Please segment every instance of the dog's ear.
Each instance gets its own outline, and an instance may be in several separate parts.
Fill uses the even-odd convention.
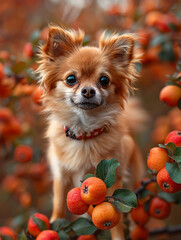
[[[100,40],[99,46],[102,51],[111,58],[112,62],[121,67],[125,67],[128,66],[133,57],[133,53],[134,47],[135,38],[133,34],[125,34],[123,35],[113,34],[109,36],[106,36],[106,32],[104,32],[101,37]]]
[[[53,26],[49,28],[49,34],[47,42],[43,48],[44,52],[52,59],[50,60],[54,60],[59,57],[68,55],[68,54],[72,52],[82,45],[84,34],[81,30],[76,31],[72,30],[66,30],[62,28]]]

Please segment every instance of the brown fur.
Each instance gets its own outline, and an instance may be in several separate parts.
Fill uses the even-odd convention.
[[[134,90],[133,83],[138,75],[135,68],[135,62],[139,60],[136,55],[134,46],[135,38],[133,34],[126,34],[121,36],[114,34],[108,37],[104,33],[100,40],[99,48],[93,47],[81,47],[84,34],[80,31],[68,31],[58,27],[50,27],[48,42],[40,48],[40,58],[38,72],[40,76],[40,84],[44,89],[44,100],[45,112],[48,113],[48,128],[46,136],[49,140],[48,158],[54,179],[54,193],[52,221],[60,217],[64,217],[65,203],[66,196],[65,191],[72,181],[77,187],[85,173],[91,171],[101,159],[106,159],[115,158],[120,162],[120,166],[117,170],[117,180],[115,184],[109,191],[113,191],[116,187],[121,188],[125,176],[125,172],[129,165],[136,167],[135,174],[135,181],[138,181],[143,168],[139,151],[129,133],[128,119],[123,110],[126,106],[125,101],[126,101],[130,90]],[[96,100],[100,102],[98,107],[88,110],[81,109],[76,105],[79,100],[80,92],[83,87],[94,87],[96,90]],[[66,137],[63,128],[64,125],[69,126],[76,135],[83,134],[105,126],[107,130],[97,137],[91,139],[84,142],[76,140]],[[122,223],[112,229],[112,239],[117,240],[124,239]],[[77,83],[73,86],[69,86],[65,80],[71,74],[75,75],[77,79]],[[100,85],[99,80],[101,76],[107,76],[110,80],[110,84],[104,88]],[[69,100],[73,99],[74,104]],[[131,120],[134,121],[134,115]]]

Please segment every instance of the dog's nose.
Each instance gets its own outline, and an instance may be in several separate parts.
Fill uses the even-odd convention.
[[[93,98],[91,97],[95,96],[96,92],[94,88],[90,87],[84,87],[81,91],[82,96],[86,98]]]

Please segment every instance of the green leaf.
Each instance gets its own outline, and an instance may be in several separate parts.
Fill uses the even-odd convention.
[[[32,218],[33,222],[37,225],[40,230],[42,231],[47,229],[47,226],[45,222],[39,218],[38,218],[34,216]]]
[[[70,224],[69,226],[76,234],[76,235],[80,236],[78,235],[87,235],[92,234],[98,229],[93,225],[94,224],[87,219],[82,217],[80,218],[79,218],[75,221]]]
[[[165,61],[175,61],[175,55],[172,44],[171,42],[167,42],[162,45],[162,49],[159,53],[158,55],[160,59],[160,60]]]
[[[98,240],[112,239],[111,238],[110,230],[105,230],[103,231],[97,232],[96,236]]]
[[[179,61],[176,67],[176,68],[180,73],[181,71],[181,61]]]
[[[177,163],[175,162],[173,163],[167,163],[166,162],[165,167],[171,179],[176,183],[181,184],[181,163]]]
[[[170,150],[172,154],[172,156],[175,152],[177,147],[176,146],[173,142],[168,142],[170,143],[166,144],[166,148]]]
[[[97,177],[103,180],[105,183],[107,187],[107,188],[111,187],[114,183],[116,179],[116,169],[120,164],[117,160],[113,159],[107,160],[103,159],[97,166],[96,171],[96,177]]]
[[[0,59],[0,63],[5,63],[5,59],[1,58]]]
[[[12,76],[13,74],[10,68],[11,67],[4,66],[4,73],[9,76]]]
[[[26,71],[28,83],[32,83],[35,82],[36,78],[36,76],[34,70],[31,68],[27,68]]]
[[[178,73],[176,71],[175,73],[171,75],[167,74],[166,73],[166,77],[172,81],[177,81],[180,77],[178,79],[177,75],[178,77]]]
[[[24,230],[18,235],[18,240],[28,240],[28,239]]]
[[[176,147],[176,149],[174,153],[174,157],[176,158],[176,160],[174,159],[175,161],[180,162],[181,162],[181,147]]]
[[[168,42],[168,37],[165,35],[161,34],[159,35],[154,38],[153,39],[150,44],[150,46],[157,46],[162,44],[166,42],[167,40]]]
[[[11,222],[11,227],[15,229],[18,229],[19,228],[24,224],[25,218],[24,214],[20,214],[22,215],[18,215],[13,218]]]
[[[12,240],[12,237],[6,235],[2,235],[0,234],[1,239],[4,240]]]
[[[162,191],[160,192],[159,192],[157,196],[167,201],[168,202],[174,202],[176,204],[180,204],[181,202],[181,191],[180,191],[176,193],[169,193]]]
[[[91,40],[91,37],[89,35],[85,35],[85,37],[84,37],[82,46],[86,46]]]
[[[154,170],[148,169],[147,172],[148,174],[153,175],[157,175],[157,172]]]
[[[141,72],[142,68],[142,64],[138,62],[136,62],[135,65],[137,71],[140,72]]]
[[[181,109],[181,98],[180,98],[177,104],[178,108]]]
[[[157,145],[161,148],[167,149],[165,145],[166,144],[159,144]]]
[[[172,85],[176,86],[180,86],[178,85],[176,79],[175,81],[173,80],[169,81],[167,81],[165,85],[168,86]]]
[[[71,222],[66,219],[56,219],[51,225],[51,229],[58,232],[59,231],[63,228],[67,226],[67,225]]]
[[[58,233],[59,239],[64,240],[69,240],[69,235],[64,231],[59,231]]]
[[[89,174],[87,174],[84,176],[83,181],[84,181],[89,178],[91,177],[95,177],[95,175],[93,174],[87,173]]]
[[[151,197],[145,204],[144,207],[146,212],[148,213],[149,211],[150,203],[152,199]]]
[[[33,45],[37,44],[38,41],[40,37],[40,30],[35,30],[32,34],[30,40],[31,41]]]
[[[112,196],[113,196],[115,201],[120,201],[126,205],[127,205],[132,208],[136,208],[137,206],[137,198],[134,192],[131,191],[127,189],[118,189],[116,190],[115,190]]]
[[[113,205],[116,209],[118,211],[123,213],[127,213],[131,211],[132,207],[130,207],[130,206],[118,201],[110,201],[111,205],[112,203]]]
[[[166,149],[170,157],[173,155],[176,149],[176,145],[174,143],[170,142],[167,144],[159,144],[157,145],[161,148]]]
[[[165,144],[158,144],[159,147],[167,150],[169,155],[171,155],[171,153],[168,148],[167,148]]]
[[[140,199],[145,198],[151,194],[154,194],[148,190],[144,188],[140,193],[139,191],[138,198],[142,198]]]
[[[26,63],[21,61],[22,62],[18,62],[14,64],[11,68],[12,72],[16,74],[20,74],[21,73],[25,70],[27,66]]]
[[[181,163],[181,156],[171,156],[171,158],[175,160],[177,163]]]
[[[110,201],[113,205],[119,212],[122,212],[126,213],[130,212],[132,208],[136,208],[137,206],[137,199],[135,194],[129,190],[127,189],[118,189],[113,193],[112,197],[114,200],[115,201]]]
[[[175,24],[171,23],[168,23],[169,28],[174,31],[177,31],[178,29],[178,28]]]

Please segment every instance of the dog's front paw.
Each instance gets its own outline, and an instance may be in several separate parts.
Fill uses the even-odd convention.
[[[50,219],[50,223],[54,222],[57,218],[58,220],[58,217],[52,215]]]

